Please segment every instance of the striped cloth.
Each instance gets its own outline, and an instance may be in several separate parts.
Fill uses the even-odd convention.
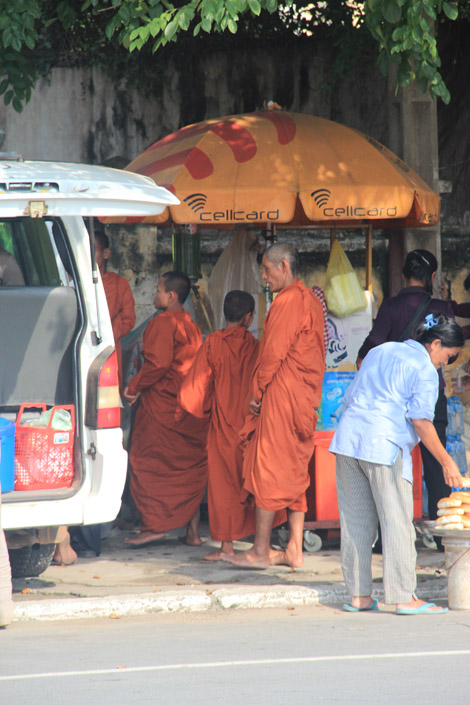
[[[326,302],[323,291],[320,287],[315,285],[312,288],[314,294],[319,300],[322,307],[323,314],[324,320],[324,339],[325,353],[328,349],[329,340],[328,323],[328,312]]]

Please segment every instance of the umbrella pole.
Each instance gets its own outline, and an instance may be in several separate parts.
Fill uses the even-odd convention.
[[[207,310],[201,297],[199,291],[199,286],[194,282],[196,281],[191,281],[191,288],[193,294],[195,299],[196,299],[200,306],[202,311],[210,333],[212,333],[214,330],[208,314]],[[191,280],[191,276],[190,279]]]
[[[370,223],[366,232],[366,288],[372,296],[372,226]]]
[[[267,222],[266,226],[266,230],[262,233],[266,241],[266,243],[275,244],[277,240],[277,225],[271,222]]]

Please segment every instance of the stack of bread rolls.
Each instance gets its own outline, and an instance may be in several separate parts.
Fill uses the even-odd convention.
[[[437,505],[438,509],[437,513],[438,517],[435,521],[435,527],[448,530],[455,529],[459,530],[466,529],[470,529],[470,491],[457,491],[452,493],[449,497],[440,499]]]

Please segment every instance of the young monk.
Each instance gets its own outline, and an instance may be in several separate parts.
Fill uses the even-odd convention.
[[[179,407],[177,399],[182,382],[189,371],[202,342],[200,329],[183,309],[183,305],[190,291],[190,280],[182,272],[168,272],[159,280],[154,300],[155,307],[164,311],[149,322],[144,333],[142,353],[145,360],[139,373],[132,378],[124,392],[124,397],[133,405],[140,396],[141,402],[136,414],[129,460],[131,468],[130,489],[141,518],[141,530],[138,536],[126,539],[127,544],[141,546],[162,539],[167,531],[188,524],[184,540],[189,546],[202,544],[199,534],[199,510],[207,482],[207,420],[196,419]]]
[[[221,541],[221,548],[205,556],[205,560],[219,560],[225,555],[234,555],[233,541],[254,533],[255,517],[253,509],[240,502],[242,482],[242,460],[238,436],[249,408],[252,374],[258,351],[258,342],[248,330],[253,320],[255,300],[248,292],[234,290],[227,294],[224,301],[224,314],[226,321],[226,328],[209,335],[198,352],[193,365],[181,388],[179,397],[181,405],[190,413],[200,418],[210,417],[208,437],[208,464],[209,472],[208,495],[210,534],[213,540]]]
[[[95,249],[96,259],[102,280],[109,310],[115,343],[115,347],[118,360],[119,385],[122,393],[123,378],[122,367],[121,339],[133,329],[136,321],[134,298],[128,281],[123,277],[113,272],[107,272],[107,262],[111,254],[108,236],[103,232],[98,230],[95,234]]]

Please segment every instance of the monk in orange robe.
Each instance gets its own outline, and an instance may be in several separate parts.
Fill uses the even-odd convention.
[[[189,371],[202,342],[200,329],[183,309],[183,304],[190,291],[190,281],[184,273],[167,271],[159,281],[154,301],[156,309],[163,309],[162,313],[150,320],[144,332],[142,353],[144,360],[141,370],[130,381],[123,395],[132,405],[140,397],[140,404],[135,417],[130,454],[130,489],[141,518],[141,534],[125,540],[131,545],[141,546],[163,538],[166,531],[187,525],[185,542],[191,545],[201,545],[198,528],[200,507],[207,481],[207,456],[206,447],[208,422],[194,417],[179,407],[177,399],[182,382]]]
[[[241,433],[244,450],[244,492],[254,497],[256,508],[256,528],[254,545],[249,551],[224,558],[237,565],[250,568],[264,568],[272,564],[284,563],[293,567],[303,566],[302,552],[304,516],[307,509],[306,490],[309,485],[308,465],[313,452],[313,436],[317,419],[316,409],[320,404],[325,361],[323,334],[323,316],[320,301],[298,278],[298,254],[291,245],[276,244],[266,249],[262,262],[262,276],[272,292],[278,292],[267,314],[252,385],[251,413]],[[290,536],[286,551],[270,552],[270,540],[275,512],[287,508]]]
[[[204,560],[218,560],[225,555],[234,555],[233,542],[255,532],[255,517],[253,509],[240,500],[242,484],[242,459],[238,435],[249,409],[252,373],[257,356],[259,343],[248,330],[253,320],[255,304],[254,298],[247,292],[235,290],[227,294],[224,301],[226,328],[208,335],[203,345],[198,352],[194,363],[181,388],[179,398],[181,405],[190,413],[201,418],[210,417],[208,437],[208,464],[209,472],[208,495],[209,520],[211,539],[221,542],[221,549],[206,555]]]
[[[112,272],[108,272],[106,268],[111,252],[107,235],[101,231],[96,231],[95,236],[95,249],[96,259],[100,272],[109,310],[114,338],[118,364],[119,385],[122,393],[123,377],[122,364],[121,339],[133,329],[136,321],[134,298],[128,281],[124,277]]]

